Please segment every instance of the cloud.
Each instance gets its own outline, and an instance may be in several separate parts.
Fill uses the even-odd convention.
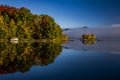
[[[112,27],[120,27],[120,24],[113,24]]]

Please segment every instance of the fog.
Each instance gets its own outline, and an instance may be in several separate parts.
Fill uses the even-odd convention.
[[[95,34],[98,40],[99,39],[104,39],[102,40],[107,39],[107,40],[110,39],[120,39],[120,27],[106,27],[104,28],[72,28],[69,30],[63,31],[63,33],[68,35],[70,39],[71,38],[80,38],[84,33],[89,34],[87,33],[94,34]]]

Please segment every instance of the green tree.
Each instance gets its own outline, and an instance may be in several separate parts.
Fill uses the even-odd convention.
[[[6,33],[5,31],[0,29],[0,38],[4,38],[5,37]]]

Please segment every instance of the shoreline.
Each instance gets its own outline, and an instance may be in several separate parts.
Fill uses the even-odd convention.
[[[55,39],[27,39],[15,40],[1,39],[0,38],[0,43],[7,43],[5,42],[10,43],[30,43],[28,42],[33,43],[35,42],[40,43],[61,43],[59,44],[67,42],[69,40],[65,40]]]

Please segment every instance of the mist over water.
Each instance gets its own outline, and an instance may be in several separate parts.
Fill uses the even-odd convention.
[[[63,31],[63,33],[68,35],[70,39],[71,38],[80,38],[84,33],[89,34],[90,33],[91,34],[95,34],[97,37],[97,39],[108,40],[120,40],[120,34],[119,36],[120,32],[120,27],[105,27],[103,28],[73,28],[69,30],[65,31]]]

